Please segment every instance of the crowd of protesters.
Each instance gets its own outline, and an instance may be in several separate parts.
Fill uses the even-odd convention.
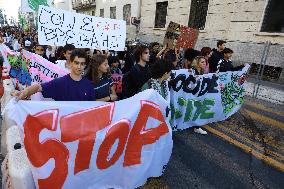
[[[63,47],[42,46],[38,42],[38,37],[36,31],[27,32],[17,28],[6,27],[8,28],[1,28],[0,37],[0,43],[4,43],[11,49],[15,51],[20,51],[24,49],[37,54],[66,70],[69,74],[63,77],[55,79],[49,82],[40,84],[36,84],[14,94],[20,99],[25,99],[37,92],[42,92],[43,96],[47,98],[51,98],[58,101],[91,101],[95,100],[109,102],[118,100],[130,97],[146,89],[152,88],[158,91],[165,99],[169,101],[168,86],[168,79],[172,70],[183,69],[187,69],[195,75],[200,75],[210,73],[240,70],[243,66],[234,67],[231,60],[233,52],[230,48],[226,48],[226,41],[221,40],[217,42],[217,48],[203,47],[200,51],[196,49],[182,49],[163,47],[158,43],[154,42],[148,45],[143,44],[127,45],[126,49],[122,52],[106,51],[86,49],[76,49],[73,44],[68,44]],[[122,85],[122,94],[116,94],[111,75],[111,74],[124,74]],[[206,134],[208,133],[199,127],[194,127],[195,132],[201,134]]]

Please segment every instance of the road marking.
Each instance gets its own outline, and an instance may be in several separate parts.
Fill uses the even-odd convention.
[[[262,115],[259,114],[246,109],[242,110],[249,115],[251,117],[265,124],[272,126],[277,127],[283,130],[284,130],[284,123],[281,122],[270,118],[266,116]]]
[[[260,153],[244,144],[235,140],[228,136],[223,133],[220,132],[212,128],[207,125],[203,127],[208,130],[210,132],[218,136],[231,143],[240,148],[247,153],[248,153],[261,160],[272,166],[281,171],[284,172],[284,164],[281,163],[276,160],[273,159]]]
[[[253,103],[249,101],[245,101],[245,102],[244,104],[255,108],[263,111],[275,114],[275,115],[284,116],[284,113],[282,112],[276,112],[274,109],[266,107],[264,105],[256,103]]]
[[[229,133],[243,140],[253,146],[257,149],[260,150],[264,150],[264,148],[265,147],[261,146],[247,138],[243,136],[238,133],[233,131],[222,125],[217,123],[215,123],[216,125],[224,130]],[[275,155],[277,157],[282,161],[284,161],[284,156],[274,151],[267,149],[265,149],[265,151],[271,155]],[[273,146],[273,147],[278,148],[274,146]],[[269,145],[271,146],[273,145]]]

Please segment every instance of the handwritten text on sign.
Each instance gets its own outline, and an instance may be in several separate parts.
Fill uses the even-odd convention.
[[[123,74],[112,74],[112,76],[111,76],[113,81],[113,85],[114,83],[116,93],[122,93],[122,84]]]
[[[180,130],[195,126],[201,126],[213,122],[224,120],[238,111],[241,107],[243,103],[244,93],[244,84],[249,67],[248,65],[239,71],[229,72],[220,72],[219,74],[215,74],[194,75],[186,70],[178,70],[172,71],[171,78],[169,85],[171,90],[170,95],[171,110],[170,123],[174,130]]]
[[[53,8],[44,6],[40,6],[39,10],[38,19],[38,25],[39,43],[42,45],[50,45],[63,46],[66,44],[74,44],[78,48],[89,48],[107,50],[118,50],[116,51],[124,50],[126,37],[126,22],[122,20],[116,20],[107,18],[103,18],[74,13]]]

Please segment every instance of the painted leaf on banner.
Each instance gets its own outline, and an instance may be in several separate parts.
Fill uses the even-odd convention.
[[[39,5],[49,6],[48,5],[47,0],[28,0],[29,7],[33,10],[36,11],[38,11],[39,7]]]
[[[49,6],[52,4],[53,0],[21,0],[21,6],[20,11],[23,13],[32,12],[36,12],[40,9],[39,8],[40,5]]]

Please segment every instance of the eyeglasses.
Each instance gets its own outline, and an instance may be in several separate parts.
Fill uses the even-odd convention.
[[[44,49],[36,49],[36,51],[44,51]]]

